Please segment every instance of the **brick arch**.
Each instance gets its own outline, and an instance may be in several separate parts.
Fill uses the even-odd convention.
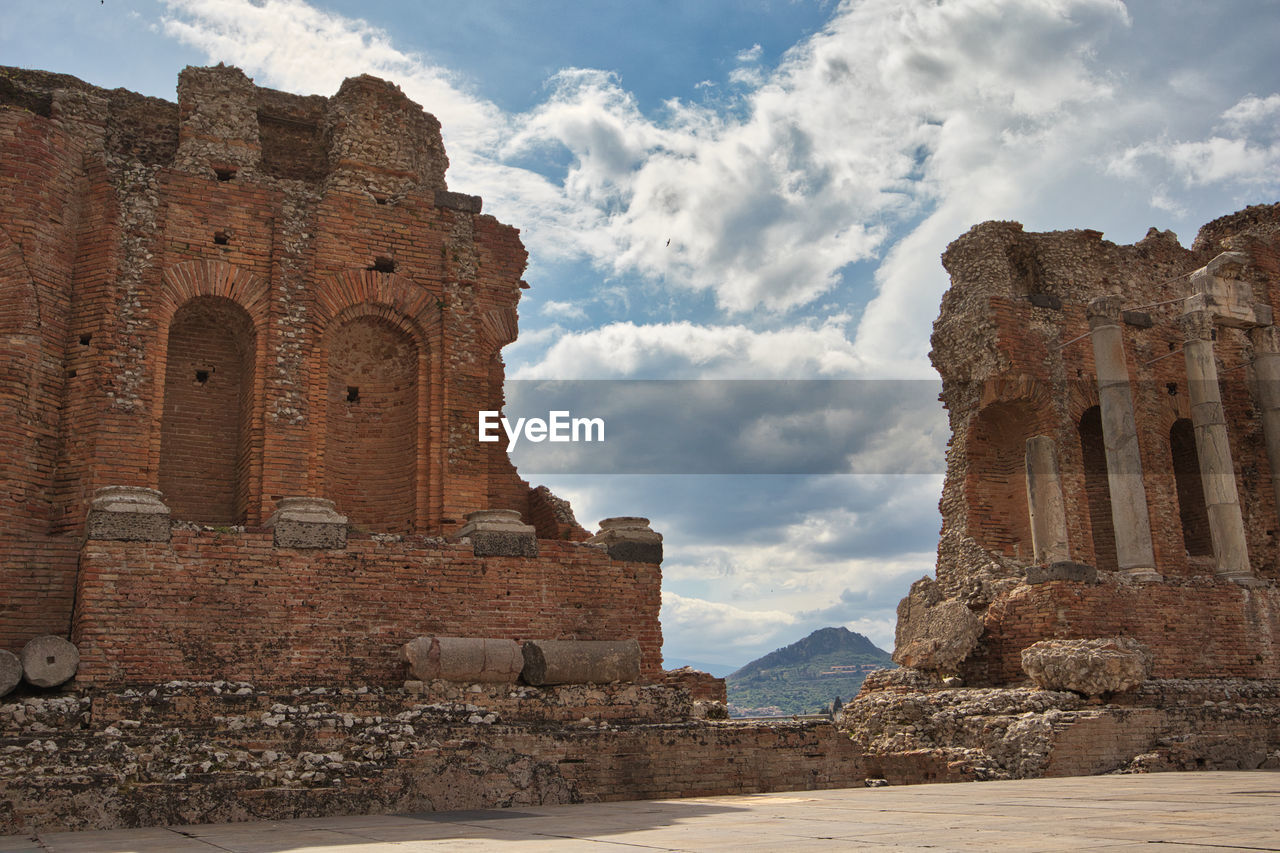
[[[481,317],[481,329],[487,344],[495,353],[506,345],[515,341],[518,335],[518,318],[516,309],[512,307],[491,309]]]
[[[238,513],[248,525],[261,522],[262,428],[267,359],[267,321],[269,298],[267,283],[256,274],[222,261],[202,260],[181,263],[165,269],[153,315],[156,324],[154,356],[155,371],[150,405],[151,423],[148,450],[148,485],[159,489],[165,414],[165,399],[169,376],[170,331],[177,313],[197,300],[208,300],[213,304],[224,301],[243,313],[252,335],[252,351],[248,361],[248,384],[243,387],[242,413],[245,420],[241,440],[246,443],[239,482]]]
[[[424,287],[401,275],[360,269],[353,269],[325,277],[318,282],[314,291],[315,323],[321,334],[336,317],[359,305],[379,306],[388,318],[396,317],[412,321],[422,332],[424,341],[437,338],[441,315],[439,298]]]
[[[269,296],[266,282],[253,273],[222,261],[212,260],[182,262],[164,270],[159,303],[156,315],[158,324],[165,330],[174,313],[189,300],[201,296],[212,296],[226,298],[238,304],[247,314],[260,334],[265,325]]]

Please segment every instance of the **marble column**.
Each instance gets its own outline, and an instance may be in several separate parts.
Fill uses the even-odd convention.
[[[1045,565],[1070,560],[1066,515],[1055,443],[1049,436],[1035,436],[1026,441],[1026,480],[1034,562]]]
[[[1222,577],[1239,581],[1252,579],[1244,527],[1238,496],[1224,412],[1221,400],[1213,343],[1213,316],[1208,310],[1195,310],[1183,314],[1179,319],[1187,339],[1184,347],[1193,425],[1217,574]]]
[[[1120,326],[1121,301],[1119,296],[1103,296],[1090,301],[1087,310],[1095,359],[1102,427],[1119,570],[1138,580],[1152,581],[1161,579],[1156,570],[1137,431]]]

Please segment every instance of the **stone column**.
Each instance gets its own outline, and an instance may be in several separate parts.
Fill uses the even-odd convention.
[[[1217,572],[1219,576],[1238,581],[1252,580],[1246,540],[1219,386],[1213,344],[1213,315],[1205,309],[1185,312],[1179,320],[1187,339],[1184,347],[1193,426]]]
[[[1099,393],[1099,401],[1119,570],[1136,579],[1147,581],[1160,580],[1156,571],[1137,432],[1120,324],[1121,300],[1116,296],[1103,296],[1090,301],[1087,313],[1091,329]]]
[[[1257,383],[1257,400],[1261,410],[1264,433],[1276,502],[1276,511],[1280,515],[1280,329],[1273,325],[1251,329],[1250,335],[1254,348],[1254,370]]]
[[[1049,564],[1069,560],[1068,531],[1055,442],[1049,436],[1035,436],[1026,441],[1026,482],[1033,551],[1033,561],[1038,564]]]

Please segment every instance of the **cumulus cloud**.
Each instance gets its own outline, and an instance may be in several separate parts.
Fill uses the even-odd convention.
[[[216,58],[240,63],[286,89],[332,92],[345,74],[369,71],[393,77],[442,118],[459,182],[489,198],[493,210],[522,224],[538,259],[587,256],[610,275],[638,275],[676,289],[710,292],[723,311],[794,310],[833,290],[852,263],[879,258],[896,229],[926,215],[919,240],[894,247],[877,278],[880,294],[861,323],[861,357],[880,367],[922,357],[926,344],[920,336],[883,331],[936,299],[945,284],[935,262],[945,234],[954,237],[980,211],[1002,208],[1030,163],[1043,167],[1044,141],[1113,95],[1110,82],[1091,72],[1088,61],[1096,40],[1129,20],[1117,0],[963,0],[945,4],[875,0],[843,3],[823,30],[785,53],[777,67],[754,82],[739,111],[673,101],[657,116],[645,115],[613,74],[591,69],[563,69],[550,82],[548,99],[524,115],[504,114],[441,68],[396,48],[388,35],[362,22],[317,10],[298,0],[167,0],[172,13],[166,31]],[[556,181],[507,164],[535,151],[569,151],[570,166]],[[761,53],[753,45],[738,58],[753,68]]]
[[[1243,187],[1266,191],[1280,187],[1280,133],[1275,121],[1280,115],[1280,94],[1271,94],[1264,98],[1250,95],[1238,101],[1222,113],[1216,128],[1207,138],[1187,140],[1172,139],[1164,136],[1128,147],[1109,161],[1107,168],[1111,174],[1134,180],[1147,180],[1156,184],[1153,194],[1153,205],[1166,208],[1176,204],[1168,195],[1170,185],[1191,188],[1212,186]]]
[[[744,325],[712,325],[681,322],[642,324],[618,321],[584,331],[563,333],[545,350],[539,360],[525,363],[508,375],[514,379],[699,378],[718,379],[787,378],[852,378],[863,374],[862,364],[847,333],[851,317],[837,314],[820,321],[807,321],[775,330],[757,330]]]

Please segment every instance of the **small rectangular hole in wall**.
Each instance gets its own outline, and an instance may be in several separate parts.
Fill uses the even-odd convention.
[[[204,384],[208,381],[210,374],[208,370],[195,370],[195,381],[199,384]]]
[[[236,169],[232,167],[215,167],[214,170],[218,181],[224,182],[233,180],[236,175]]]
[[[73,369],[67,372],[67,378],[75,378],[77,375],[77,371]]]
[[[369,270],[385,273],[393,273],[395,270],[395,262],[390,256],[377,256]]]
[[[79,343],[84,346],[88,346],[90,343],[92,338],[91,334],[81,334],[79,337]]]
[[[350,386],[347,389],[346,401],[349,403],[358,403],[360,399],[359,391],[358,387]]]
[[[381,193],[372,193],[373,196],[377,204],[382,205],[388,204],[389,198],[387,194]]]
[[[213,240],[216,245],[229,245],[229,235],[224,231],[217,231],[213,236]]]

